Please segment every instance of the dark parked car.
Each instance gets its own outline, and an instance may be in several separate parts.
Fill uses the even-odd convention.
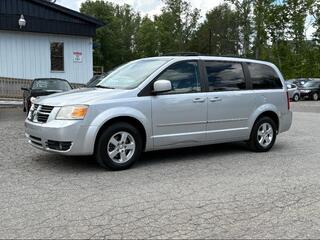
[[[312,80],[308,78],[300,78],[298,79],[293,79],[287,80],[287,82],[293,84],[297,85],[297,86],[299,89],[303,87],[303,85]]]
[[[67,80],[54,78],[41,78],[37,79],[33,79],[35,80],[31,83],[30,88],[20,88],[24,91],[23,96],[23,110],[24,112],[28,112],[31,106],[31,99],[40,96],[44,96],[56,93],[68,91],[72,89],[71,85],[70,84]]]
[[[86,85],[87,88],[92,88],[96,87],[96,85],[108,74],[103,74],[101,75],[94,75],[89,81]]]
[[[320,92],[320,81],[308,81],[307,83],[303,85],[304,86],[300,88],[300,97],[303,99],[308,98],[306,99],[311,99],[315,101],[317,101],[319,100]]]

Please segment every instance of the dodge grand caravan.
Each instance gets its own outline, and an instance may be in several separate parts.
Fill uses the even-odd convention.
[[[287,89],[283,78],[277,67],[270,63],[246,59],[202,56],[167,56],[141,59],[127,63],[104,78],[95,88],[74,90],[36,99],[33,103],[25,123],[27,139],[32,146],[47,151],[67,155],[94,155],[97,162],[103,167],[115,170],[127,169],[146,151],[195,146],[245,140],[252,151],[263,152],[270,150],[274,144],[278,134],[289,130],[292,120]]]

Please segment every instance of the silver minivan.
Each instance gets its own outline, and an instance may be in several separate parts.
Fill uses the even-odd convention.
[[[263,152],[270,150],[275,142],[277,134],[288,131],[292,122],[292,117],[286,84],[278,68],[271,63],[246,59],[202,56],[164,56],[136,60],[123,65],[104,78],[95,88],[74,90],[69,92],[56,94],[34,100],[28,116],[25,121],[26,135],[31,145],[42,150],[67,155],[93,155],[98,163],[103,167],[115,170],[121,170],[129,167],[140,158],[142,152],[164,149],[187,147],[245,140],[252,151]]]

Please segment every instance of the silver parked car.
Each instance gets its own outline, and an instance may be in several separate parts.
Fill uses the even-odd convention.
[[[275,142],[277,134],[289,130],[292,121],[287,88],[282,76],[277,67],[270,63],[246,59],[202,56],[167,56],[141,59],[127,63],[104,78],[95,88],[74,90],[69,92],[39,98],[35,100],[25,121],[26,135],[31,145],[40,149],[66,155],[94,155],[97,162],[103,167],[115,170],[126,169],[139,159],[143,151],[148,151],[204,145],[236,141],[246,141],[251,149],[258,152],[270,151]]]
[[[287,83],[287,87],[289,96],[290,99],[296,102],[299,101],[300,97],[300,90],[299,90],[297,85],[293,84]]]

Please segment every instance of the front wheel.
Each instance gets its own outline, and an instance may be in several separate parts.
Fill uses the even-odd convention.
[[[95,153],[95,157],[98,164],[103,167],[113,170],[123,170],[127,169],[133,165],[140,157],[142,152],[142,140],[140,132],[136,128],[131,125],[127,123],[123,122],[124,123],[117,123],[107,128],[98,139]]]
[[[293,97],[293,101],[295,102],[299,101],[299,95],[297,94],[296,93]]]
[[[318,93],[314,93],[312,94],[312,98],[314,101],[318,101],[319,99],[319,94]]]
[[[258,119],[254,125],[252,130],[250,139],[248,142],[250,149],[256,152],[266,152],[270,150],[273,146],[275,142],[277,133],[276,126],[274,122],[271,118],[267,117],[263,117],[259,119]]]

